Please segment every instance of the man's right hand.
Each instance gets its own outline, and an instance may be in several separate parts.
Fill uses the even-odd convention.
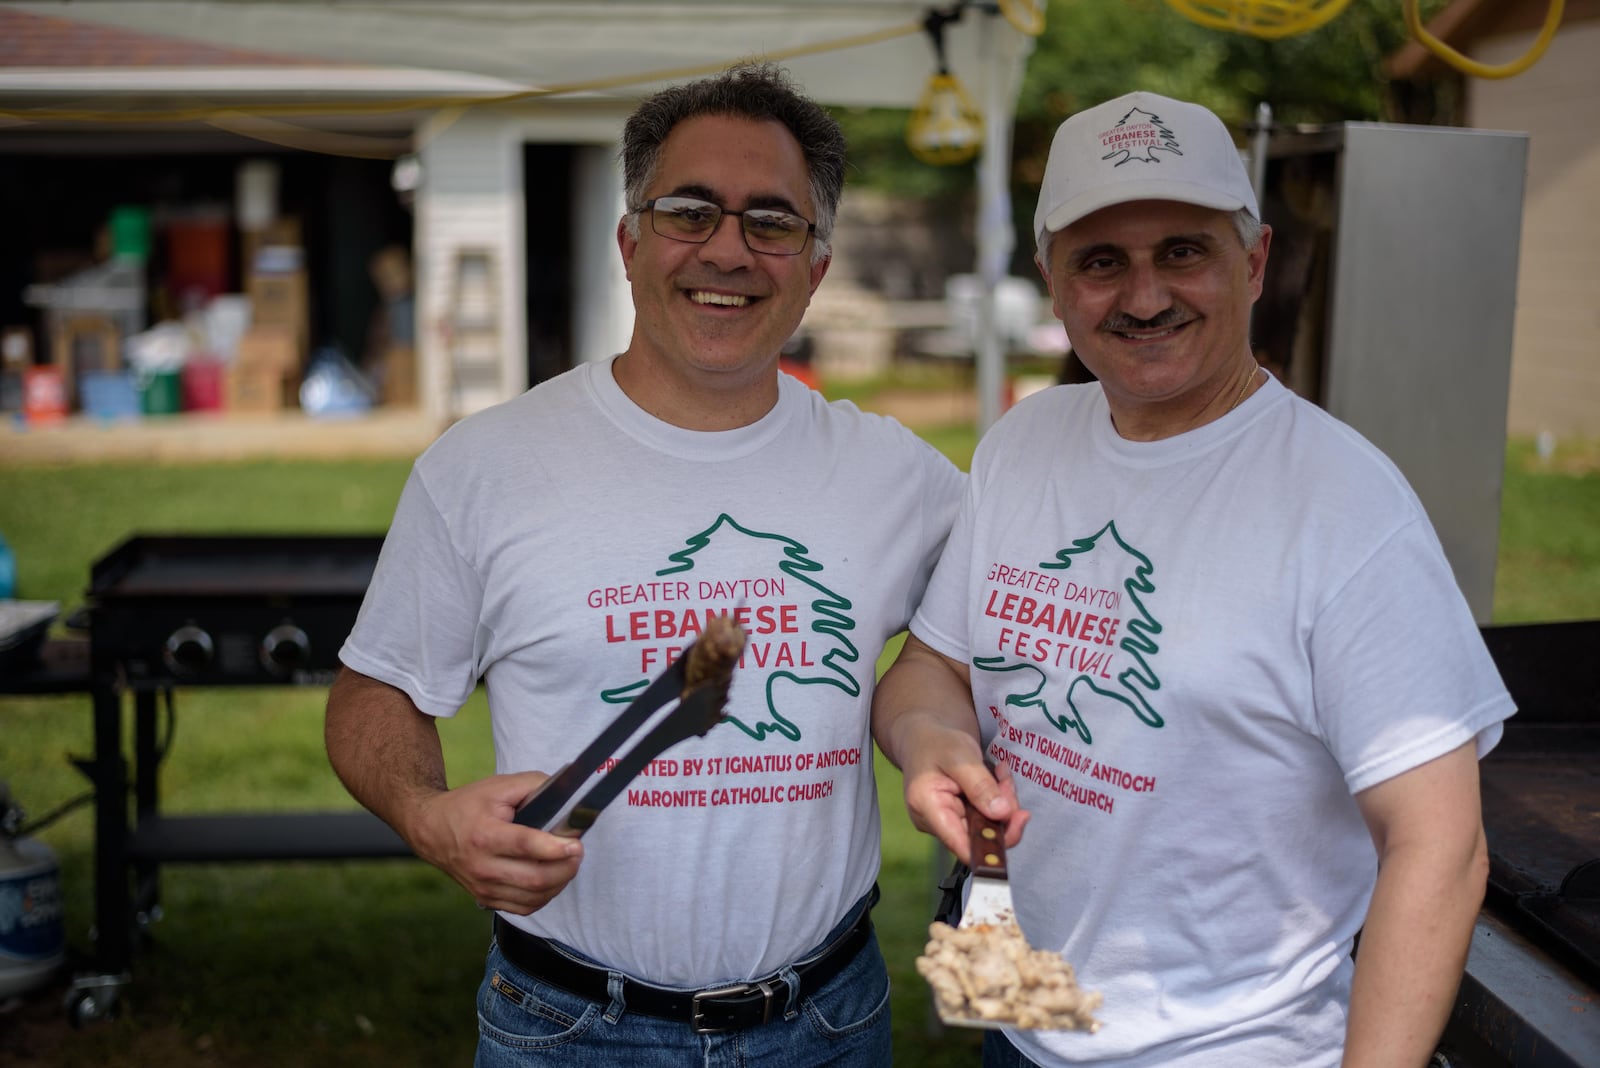
[[[406,835],[417,855],[452,877],[483,907],[525,916],[545,906],[576,876],[584,851],[578,839],[562,837],[512,822],[516,812],[548,777],[540,771],[496,776],[439,793],[420,803]]]
[[[962,862],[970,862],[965,799],[994,820],[1007,824],[1006,845],[1015,846],[1030,815],[1019,807],[1009,770],[1002,765],[992,773],[984,760],[977,717],[972,702],[968,670],[964,664],[941,654],[911,633],[896,660],[880,681],[873,702],[873,735],[881,751],[903,772],[905,801],[914,827],[933,835]]]
[[[999,764],[992,773],[972,736],[931,721],[915,725],[906,732],[907,756],[903,768],[905,801],[913,826],[936,837],[959,860],[970,865],[970,831],[966,819],[967,800],[988,817],[1006,825],[1006,843],[1009,848],[1018,844],[1030,813],[1019,806],[1009,768]]]
[[[404,691],[345,667],[330,688],[324,735],[331,764],[353,796],[397,831],[419,857],[447,873],[485,907],[523,915],[543,907],[575,877],[583,852],[580,842],[513,823],[515,813],[548,777],[540,771],[495,776],[451,790],[447,785],[442,750],[434,718],[421,712]]]

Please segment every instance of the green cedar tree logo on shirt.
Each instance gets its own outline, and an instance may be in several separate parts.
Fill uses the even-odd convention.
[[[1149,700],[1162,686],[1150,660],[1160,651],[1155,638],[1163,629],[1140,597],[1156,591],[1151,578],[1154,569],[1150,559],[1123,541],[1112,521],[1090,536],[1077,539],[1039,566],[1041,570],[1069,570],[1075,558],[1102,550],[1108,553],[1118,550],[1131,559],[1132,569],[1120,583],[1135,611],[1116,647],[1131,659],[1131,665],[1115,673],[1110,685],[1103,685],[1089,672],[1079,672],[1067,683],[1063,710],[1054,710],[1044,692],[1048,679],[1043,669],[1028,661],[1009,661],[1005,656],[973,658],[973,665],[980,670],[997,673],[1018,672],[1022,677],[1018,688],[1003,699],[1008,707],[1038,709],[1045,719],[1062,731],[1075,733],[1087,745],[1094,741],[1089,719],[1121,710],[1131,711],[1138,720],[1155,729],[1164,726],[1164,719]],[[1029,680],[1035,684],[1022,693],[1021,688]],[[1109,534],[1110,542],[1101,546],[1101,539]]]
[[[853,606],[849,599],[827,588],[815,577],[826,568],[812,557],[805,545],[787,536],[745,528],[724,512],[707,529],[687,537],[684,548],[667,557],[674,563],[656,572],[658,576],[691,573],[712,545],[727,546],[733,559],[750,559],[745,547],[729,545],[728,538],[746,538],[769,543],[776,559],[773,569],[802,584],[801,597],[807,589],[814,595],[809,604],[813,617],[807,632],[822,638],[815,647],[805,640],[796,653],[793,642],[765,643],[760,635],[752,635],[738,670],[772,668],[765,681],[765,704],[761,717],[749,723],[732,713],[725,720],[759,741],[774,733],[794,741],[803,737],[800,725],[780,711],[780,684],[832,686],[855,698],[862,690],[850,667],[859,663],[860,653],[849,637],[857,625],[849,613]],[[625,703],[648,685],[649,679],[605,691],[601,698],[610,703]],[[797,593],[786,589],[785,598],[794,602]],[[802,667],[812,669],[810,674],[801,674]]]

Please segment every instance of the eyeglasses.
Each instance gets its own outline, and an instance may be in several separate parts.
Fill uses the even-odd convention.
[[[638,211],[650,213],[652,229],[658,235],[680,242],[700,244],[707,243],[715,232],[723,216],[739,217],[744,242],[751,251],[768,255],[789,256],[802,253],[815,229],[815,224],[798,215],[774,209],[747,209],[743,211],[731,211],[711,202],[692,197],[668,196],[646,201]]]

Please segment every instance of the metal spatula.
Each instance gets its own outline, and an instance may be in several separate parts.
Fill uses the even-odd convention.
[[[1004,839],[1005,826],[986,817],[968,802],[966,808],[971,856],[969,890],[966,903],[957,927],[1010,922],[1014,920],[1012,894],[1009,886]]]
[[[1032,958],[1036,969],[1045,955],[1029,949],[1016,922],[1008,878],[1004,825],[987,818],[967,803],[966,810],[971,860],[966,904],[956,925],[961,931],[973,931],[974,935],[954,935],[953,939],[995,939]],[[943,988],[948,995],[947,972],[939,976],[922,969],[923,957],[917,964],[935,987],[935,1006],[943,1025],[983,1029],[1079,1027],[1093,1032],[1100,1026],[1089,1014],[1100,1005],[1099,995],[1088,995],[1093,1000],[1080,1002],[1076,1010],[1057,1004],[1058,1015],[1042,1014],[1037,1004],[1029,1013],[1003,1011],[1004,1020],[978,1015],[987,1010],[974,1007],[973,992],[960,983],[964,997],[952,999],[939,992]],[[958,865],[941,887],[949,894],[958,887],[957,875],[969,866]],[[954,913],[953,902],[947,912],[942,905],[940,920]],[[979,1003],[993,1001],[992,990]],[[950,936],[934,931],[936,941]],[[1055,988],[1059,990],[1061,975],[1056,976]],[[975,979],[978,972],[968,972],[968,976]]]
[[[955,925],[960,928],[1014,923],[1013,902],[1008,880],[1003,825],[986,817],[968,802],[966,812],[971,860],[968,879],[968,892],[965,906]],[[987,1029],[999,1029],[1007,1025],[994,1020],[948,1013],[936,998],[936,1006],[942,1023],[948,1026]]]

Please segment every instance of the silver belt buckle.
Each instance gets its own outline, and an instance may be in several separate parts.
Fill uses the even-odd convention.
[[[702,1001],[725,997],[747,995],[758,990],[763,996],[763,1011],[760,1023],[765,1024],[770,1020],[774,991],[772,984],[764,979],[753,983],[746,983],[696,992],[691,998],[691,1027],[695,1034],[718,1034],[737,1029],[733,1027],[710,1026],[705,1023]]]

